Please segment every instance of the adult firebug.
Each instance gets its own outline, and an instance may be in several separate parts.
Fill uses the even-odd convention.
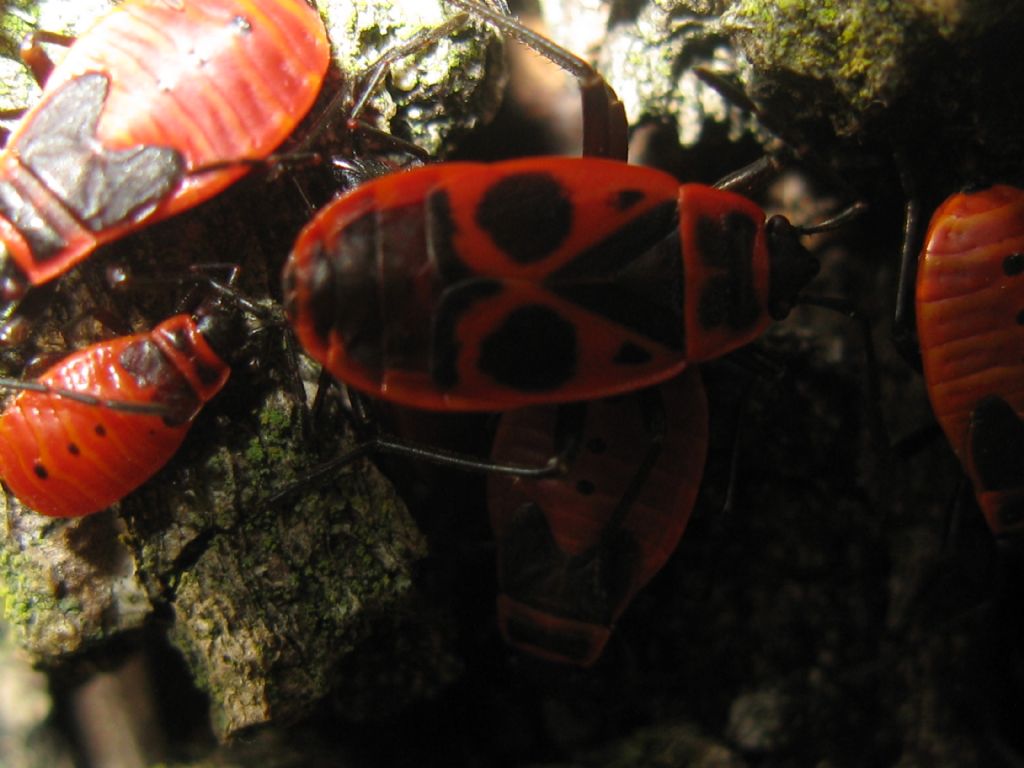
[[[594,69],[564,49],[471,0],[458,0],[455,5],[490,22],[576,74],[584,95],[584,153],[583,158],[527,158],[489,165],[448,162],[373,179],[324,207],[299,235],[284,271],[284,304],[301,343],[333,376],[369,394],[409,406],[438,410],[504,410],[540,403],[594,399],[655,384],[679,373],[687,364],[717,357],[749,342],[789,312],[801,287],[817,272],[817,264],[799,241],[806,232],[779,216],[768,217],[753,201],[726,189],[678,182],[665,172],[625,164],[626,124],[619,100]],[[725,185],[738,186],[745,176],[730,176]]]
[[[615,623],[637,592],[662,568],[674,550],[689,520],[703,473],[708,439],[707,403],[699,374],[694,367],[656,388],[588,403],[579,454],[564,476],[538,479],[493,475],[488,479],[488,504],[498,552],[498,613],[500,630],[509,643],[546,659],[586,666],[598,660]],[[503,414],[492,452],[493,461],[535,464],[554,451],[558,406],[539,406]]]

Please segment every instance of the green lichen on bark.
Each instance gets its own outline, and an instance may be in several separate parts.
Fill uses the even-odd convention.
[[[6,0],[0,8],[0,57],[19,59],[18,50],[25,37],[36,30],[72,35],[79,34],[99,16],[114,7],[114,0]],[[55,59],[59,59],[61,48],[47,46],[47,50],[52,53]]]
[[[635,125],[645,119],[670,119],[675,124],[681,147],[691,147],[708,138],[708,132],[718,132],[723,140],[735,141],[754,127],[750,117],[695,75],[694,67],[698,65],[720,72],[728,72],[742,79],[747,79],[749,67],[729,46],[729,39],[716,30],[710,8],[693,3],[654,3],[644,6],[632,22],[612,26],[604,42],[600,62],[601,68],[624,103],[630,124]]]
[[[307,486],[274,506],[261,503],[317,460],[299,423],[300,408],[288,394],[274,389],[242,412],[230,414],[232,428],[201,432],[170,469],[124,503],[142,577],[155,602],[167,604],[175,617],[169,638],[183,652],[198,685],[209,693],[214,728],[223,739],[265,722],[287,723],[298,719],[337,684],[336,666],[357,644],[378,630],[391,631],[394,616],[409,609],[413,564],[426,552],[423,540],[404,507],[385,480],[364,462],[347,468],[328,486]],[[321,429],[341,429],[341,425],[319,424]]]
[[[720,26],[755,67],[756,87],[771,91],[802,87],[807,101],[816,101],[818,117],[831,120],[839,134],[852,134],[902,100],[912,98],[923,74],[966,52],[1008,22],[1016,24],[1004,4],[980,2],[879,2],[860,0],[852,2],[801,0],[738,0],[721,16]],[[925,89],[943,85],[940,77],[936,83],[924,83]],[[812,112],[813,106],[805,103],[802,108]],[[949,46],[958,46],[955,55]]]
[[[32,29],[31,18],[28,14],[31,8],[25,8],[20,3],[12,5],[18,12],[7,9],[0,17],[0,110],[15,110],[23,108],[30,103],[39,90],[27,69],[20,60],[19,53],[21,42]],[[14,124],[13,120],[1,121],[6,128]]]
[[[4,514],[5,530],[0,551],[0,593],[3,599],[4,619],[9,622],[22,645],[37,662],[53,663],[127,630],[140,628],[150,609],[149,601],[136,578],[131,557],[119,540],[120,523],[111,512],[77,520],[55,520],[43,517],[21,506],[16,500],[5,495],[0,501]]]
[[[500,38],[492,31],[470,24],[461,30],[394,62],[384,86],[372,97],[366,115],[378,126],[413,143],[432,155],[444,152],[452,140],[491,115],[497,107],[504,83],[504,61]],[[336,65],[343,83],[354,78],[361,79],[382,54],[438,26],[452,16],[438,0],[318,0],[317,4],[325,20]]]
[[[504,60],[500,38],[493,32],[472,23],[460,31],[395,62],[384,86],[375,93],[362,117],[380,129],[392,132],[422,148],[427,154],[436,155],[496,110],[504,83]],[[450,15],[438,0],[384,0],[380,2],[337,0],[317,0],[330,39],[335,62],[325,84],[320,105],[326,107],[339,87],[351,85],[358,91],[360,79],[384,51],[444,22]],[[20,0],[5,5],[0,34],[0,108],[21,108],[32,102],[40,91],[18,58],[17,50],[23,37],[35,28],[72,35],[82,32],[91,22],[115,5],[109,0]],[[49,46],[58,61],[62,52]],[[340,104],[342,111],[352,104]]]
[[[906,71],[905,56],[922,42],[924,18],[911,4],[859,0],[855,2],[812,2],[808,0],[779,0],[775,2],[760,0],[742,0],[731,7],[721,19],[721,24],[757,70],[784,71],[797,78],[828,83],[847,110],[859,114],[889,102],[905,88],[911,74]]]
[[[0,20],[0,56],[8,59],[17,60],[21,41],[32,29],[31,16],[33,5],[16,1],[6,6]],[[5,91],[10,85],[5,82],[0,85]]]
[[[34,325],[31,344],[1,357],[5,375],[19,375],[21,363],[35,351],[66,351],[68,323],[100,310],[140,332],[177,311],[187,288],[171,280],[165,288],[140,287],[118,295],[103,284],[104,267],[122,262],[141,275],[187,274],[188,265],[238,260],[242,265],[241,293],[267,309],[266,317],[249,317],[252,355],[234,369],[226,390],[203,410],[179,454],[120,508],[77,521],[49,521],[8,502],[8,534],[0,553],[3,597],[25,648],[46,665],[73,661],[76,654],[146,622],[156,605],[160,619],[174,616],[171,640],[182,650],[197,684],[209,692],[217,733],[224,738],[261,724],[293,722],[341,683],[367,709],[381,708],[372,686],[401,669],[408,679],[445,682],[453,676],[451,659],[436,641],[437,627],[420,619],[412,586],[412,568],[425,551],[423,539],[389,484],[365,461],[348,468],[324,488],[309,487],[271,509],[261,502],[311,466],[342,449],[343,422],[333,413],[313,434],[303,429],[300,413],[307,405],[289,381],[294,362],[274,304],[281,264],[310,211],[288,178],[278,181],[255,174],[205,205],[108,246],[60,280]],[[383,640],[375,645],[410,651],[404,656],[374,657],[356,684],[339,678],[340,661],[353,649],[391,632],[401,632],[406,642]],[[474,110],[467,90],[460,117],[427,116],[439,142]],[[77,344],[91,343],[112,333],[89,322],[75,333]],[[477,64],[445,81],[457,93],[466,77],[483,77],[486,65]],[[481,53],[476,32],[466,31],[458,50]],[[410,695],[426,695],[442,683],[422,683]],[[392,688],[378,695],[397,699]],[[376,674],[370,664],[386,666]]]
[[[25,38],[37,29],[69,35],[77,35],[96,18],[114,6],[112,0],[12,0],[0,6],[0,110],[19,110],[31,105],[39,97],[40,89],[20,57],[19,48]],[[57,62],[63,54],[63,47],[47,44],[44,49]],[[15,120],[0,120],[0,125],[9,129],[15,124]]]

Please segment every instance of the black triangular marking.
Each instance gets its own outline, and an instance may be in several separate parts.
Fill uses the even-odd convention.
[[[87,73],[65,83],[48,98],[14,148],[23,163],[86,227],[95,232],[129,221],[155,207],[184,178],[185,161],[181,153],[171,147],[141,146],[115,151],[102,146],[96,136],[96,129],[109,89],[109,78],[101,73]]]
[[[499,581],[504,592],[517,596],[529,595],[538,582],[543,582],[550,572],[552,564],[566,557],[557,545],[547,519],[540,507],[535,502],[526,502],[515,510],[504,534],[498,541],[498,546],[502,553],[502,570],[499,574]]]
[[[33,145],[50,140],[61,140],[69,144],[84,145],[94,139],[99,118],[103,108],[109,88],[109,78],[101,73],[87,73],[70,80],[58,88],[47,100],[42,108],[33,117],[28,127],[15,148],[23,158],[30,153]]]
[[[518,509],[506,534],[498,543],[503,552],[503,571],[498,578],[504,593],[527,604],[562,616],[603,625],[610,624],[612,610],[629,585],[629,581],[636,564],[638,550],[633,536],[623,529],[601,536],[594,545],[578,555],[570,556],[558,547],[553,535],[547,515],[536,503],[527,502]]]
[[[599,315],[603,316],[671,349],[685,349],[685,333],[683,315],[683,274],[678,223],[678,209],[676,201],[667,201],[651,208],[614,232],[611,236],[581,254],[545,280],[545,287],[557,295]]]

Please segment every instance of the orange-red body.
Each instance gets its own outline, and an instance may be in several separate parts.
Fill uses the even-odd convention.
[[[538,480],[494,475],[488,479],[488,505],[498,549],[499,628],[510,643],[542,658],[586,666],[598,660],[615,622],[641,588],[663,567],[677,545],[690,517],[703,472],[707,441],[707,403],[698,372],[693,368],[657,388],[667,416],[665,441],[635,500],[616,512],[651,443],[652,435],[641,410],[642,396],[635,394],[589,403],[581,452],[566,476]],[[495,460],[537,465],[552,454],[557,406],[519,410],[502,416],[492,455]]]
[[[919,260],[916,302],[917,326],[926,383],[935,415],[973,484],[976,495],[990,527],[997,534],[1024,531],[1024,427],[1019,416],[1024,410],[1024,190],[1002,184],[981,190],[953,195],[934,213]]]
[[[70,268],[101,244],[206,200],[245,174],[251,161],[267,157],[292,131],[316,99],[328,65],[329,49],[324,26],[316,10],[299,0],[125,0],[76,40],[49,78],[39,101],[23,118],[0,155],[0,238],[6,247],[5,289],[13,299],[28,284],[44,283]]]
[[[284,273],[285,305],[300,341],[334,376],[373,396],[414,407],[438,410],[504,410],[533,404],[599,398],[664,381],[691,363],[718,356],[754,340],[777,316],[779,286],[788,287],[763,210],[743,196],[701,185],[682,185],[664,172],[605,159],[540,157],[493,164],[453,163],[424,167],[375,179],[332,202],[313,219],[297,240]],[[787,244],[799,243],[789,227]]]
[[[24,505],[46,515],[65,517],[87,515],[106,508],[145,482],[176,453],[199,409],[223,387],[231,371],[206,340],[192,315],[178,315],[163,322],[149,332],[98,343],[72,354],[45,372],[38,381],[53,387],[90,394],[103,399],[166,406],[165,415],[144,414],[74,401],[55,394],[31,391],[22,392],[0,416],[0,479]]]

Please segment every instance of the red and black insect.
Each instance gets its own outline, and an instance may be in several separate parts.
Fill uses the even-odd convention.
[[[708,438],[707,402],[697,369],[691,369],[656,388],[588,404],[579,455],[565,476],[537,480],[493,475],[488,480],[488,505],[498,549],[498,613],[501,632],[510,644],[547,659],[587,666],[598,660],[616,621],[640,589],[664,566],[682,536],[693,508],[703,472]],[[502,416],[491,458],[499,462],[536,463],[553,452],[559,407],[551,406],[518,410]]]
[[[434,165],[371,180],[323,208],[299,236],[284,271],[285,306],[302,345],[337,378],[369,394],[414,407],[439,410],[504,410],[539,403],[593,399],[651,385],[672,377],[688,364],[719,356],[749,342],[790,311],[799,290],[816,272],[818,265],[799,241],[806,232],[779,216],[769,217],[752,201],[722,188],[679,183],[667,173],[625,164],[626,122],[616,95],[589,65],[504,17],[467,0],[455,4],[499,26],[577,74],[585,96],[584,153],[603,157],[521,159],[492,165],[456,163]]]
[[[65,272],[100,245],[208,199],[245,174],[255,160],[267,157],[293,130],[315,101],[327,70],[330,49],[319,13],[303,0],[126,0],[76,40],[47,80],[41,99],[17,125],[0,157],[0,291],[6,315],[29,286],[44,283]]]
[[[99,342],[73,353],[41,375],[31,390],[21,392],[0,416],[0,479],[24,505],[48,516],[71,517],[93,514],[113,504],[149,479],[176,453],[198,412],[226,383],[243,334],[240,315],[232,300],[219,297],[208,299],[193,313],[173,316],[148,332]]]
[[[924,374],[932,407],[939,423],[972,482],[977,499],[992,531],[998,536],[1024,532],[1024,352],[1024,190],[1003,184],[952,195],[934,212],[919,259],[916,286],[916,322]]]

